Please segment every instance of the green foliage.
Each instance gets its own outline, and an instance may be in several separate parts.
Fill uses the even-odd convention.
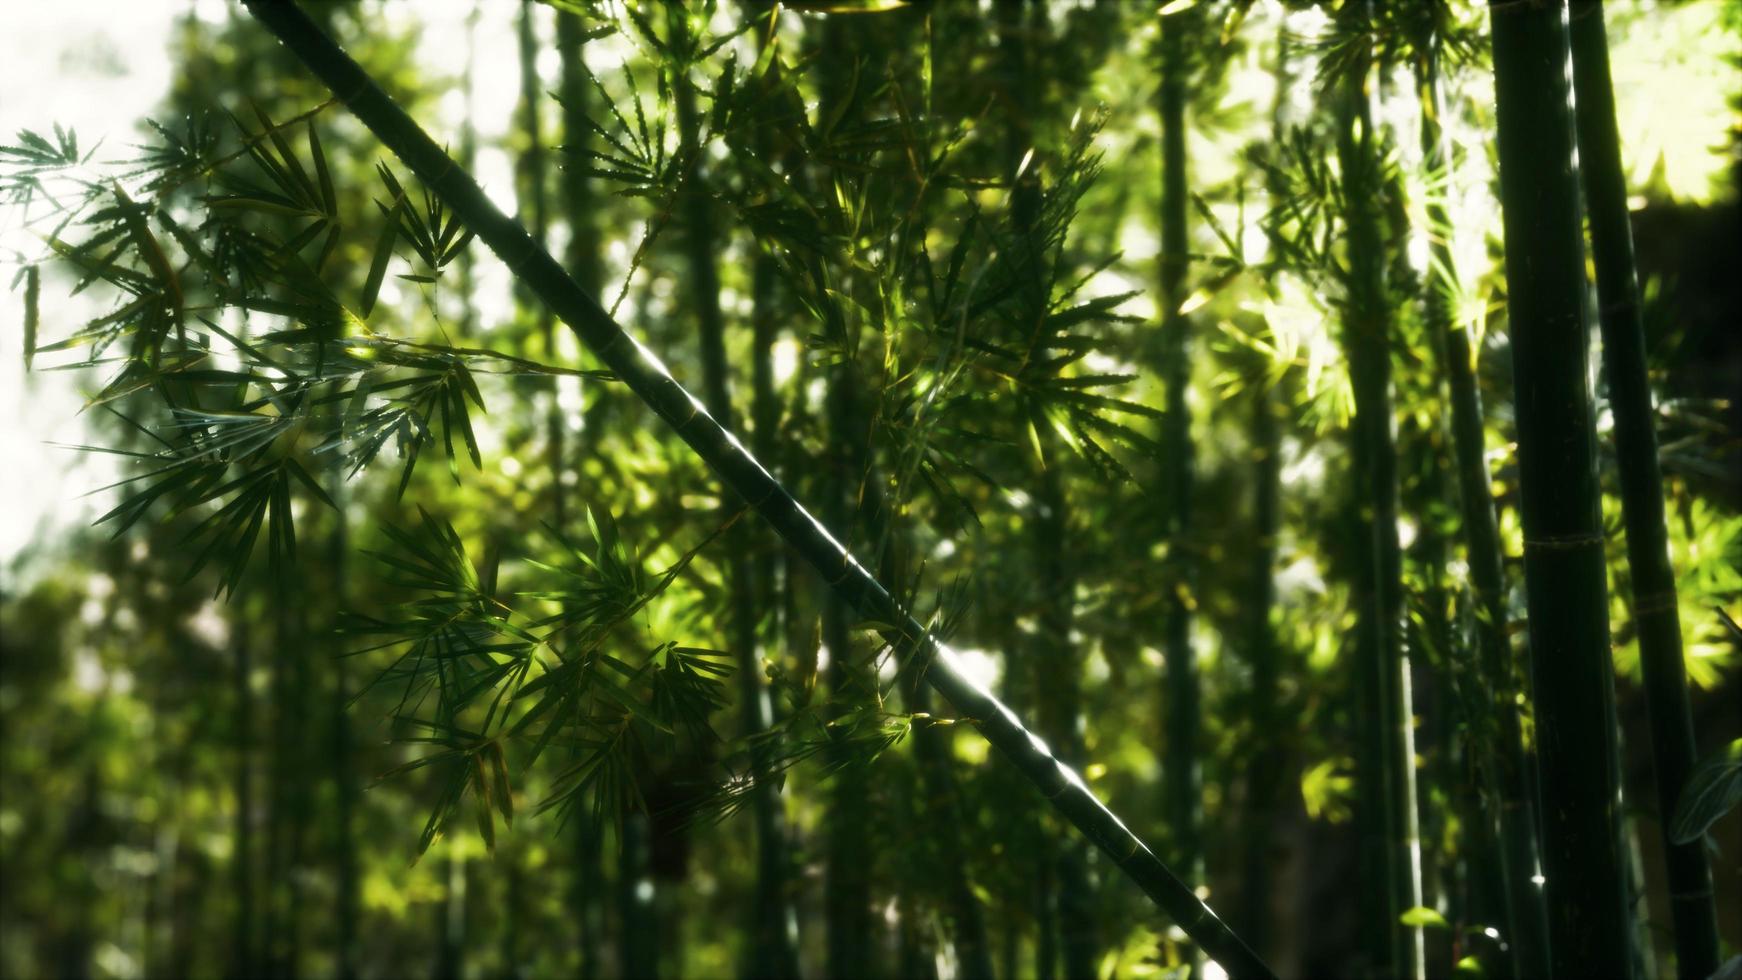
[[[1670,838],[1677,843],[1688,843],[1702,838],[1710,827],[1742,803],[1742,740],[1737,740],[1705,760],[1693,771],[1681,793],[1680,800],[1671,825]]]

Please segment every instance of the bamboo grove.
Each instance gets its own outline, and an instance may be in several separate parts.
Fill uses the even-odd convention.
[[[4,253],[16,294],[1,333],[21,394],[76,391],[81,443],[26,458],[106,473],[85,525],[54,526],[6,557],[0,689],[0,972],[7,976],[464,977],[1713,977],[1742,952],[1742,626],[1737,216],[1742,2],[1608,6],[1597,0],[663,0],[477,0],[444,4],[246,0],[165,14],[173,83],[134,132],[95,134],[33,117],[0,148]]]

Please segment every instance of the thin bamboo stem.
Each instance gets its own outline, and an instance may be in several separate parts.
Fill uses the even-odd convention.
[[[1383,837],[1384,857],[1376,875],[1383,875],[1389,900],[1384,912],[1390,933],[1389,956],[1373,965],[1397,975],[1421,978],[1425,973],[1422,929],[1401,924],[1401,913],[1422,903],[1409,662],[1405,647],[1401,546],[1398,531],[1398,477],[1392,401],[1391,320],[1379,202],[1384,191],[1372,109],[1372,61],[1370,52],[1348,69],[1342,86],[1338,139],[1348,240],[1349,296],[1343,334],[1355,404],[1354,429],[1358,511],[1371,550],[1358,577],[1362,638],[1357,648],[1368,658],[1361,665],[1366,691],[1361,738],[1370,757],[1366,768],[1371,785],[1362,794],[1376,813],[1369,814],[1364,826]],[[1371,19],[1370,2],[1363,0],[1343,6],[1344,30],[1367,51]],[[1370,948],[1375,959],[1384,947],[1376,940]]]
[[[1166,468],[1169,584],[1164,606],[1165,810],[1169,822],[1172,860],[1192,884],[1202,880],[1200,731],[1201,727],[1200,681],[1190,634],[1196,580],[1191,529],[1195,460],[1187,395],[1191,373],[1191,320],[1182,312],[1189,261],[1187,227],[1187,156],[1185,118],[1186,56],[1185,35],[1192,17],[1182,12],[1163,19],[1161,35],[1161,78],[1159,108],[1162,132],[1160,289],[1162,302],[1162,369],[1166,396],[1162,454]]]

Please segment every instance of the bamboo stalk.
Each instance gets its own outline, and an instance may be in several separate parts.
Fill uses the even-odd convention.
[[[602,972],[603,903],[600,898],[605,878],[600,851],[601,830],[588,808],[576,808],[571,818],[572,875],[567,899],[575,921],[578,980],[588,980]],[[559,188],[569,232],[563,265],[584,289],[596,293],[601,282],[599,233],[593,216],[599,200],[583,167],[572,165],[559,169]],[[561,65],[559,88],[565,153],[577,156],[591,143],[587,113],[591,85],[583,54],[585,39],[580,15],[565,11],[556,12],[556,33]],[[584,451],[590,442],[580,439],[578,448]],[[585,388],[576,393],[584,398]],[[586,383],[576,377],[577,386]]]
[[[1247,776],[1247,824],[1245,828],[1241,894],[1242,910],[1241,924],[1256,949],[1263,951],[1272,941],[1273,866],[1287,774],[1288,747],[1278,730],[1284,726],[1279,701],[1280,650],[1271,616],[1276,603],[1275,571],[1281,512],[1280,490],[1281,450],[1273,391],[1261,385],[1252,388],[1251,445],[1254,486],[1253,511],[1254,544],[1249,584],[1252,609],[1247,655],[1252,671],[1251,693],[1253,726],[1262,739]]]
[[[826,816],[824,901],[826,974],[850,980],[887,971],[875,933],[871,868],[877,861],[869,823],[870,785],[868,769],[857,763],[849,746],[830,746],[828,759],[841,767],[829,785]],[[837,304],[824,302],[825,334],[842,340],[846,354],[825,369],[824,418],[829,448],[819,481],[824,519],[841,531],[849,547],[854,534],[862,534],[881,548],[885,526],[873,465],[862,381],[858,368],[858,327],[847,322]],[[825,593],[821,598],[821,641],[831,653],[826,675],[835,717],[871,702],[876,682],[864,659],[852,656],[854,608],[843,596]],[[827,119],[847,110],[855,95],[849,89],[856,77],[845,23],[833,17],[822,20],[819,32],[819,115]],[[837,279],[813,256],[808,271],[815,291],[822,296],[831,288],[851,293],[851,271]],[[831,181],[821,180],[811,190],[826,199]]]
[[[1037,628],[1030,638],[1034,704],[1038,728],[1066,765],[1081,765],[1085,751],[1082,737],[1080,676],[1082,667],[1070,638],[1076,613],[1076,556],[1072,547],[1072,510],[1061,471],[1067,452],[1050,425],[1037,430],[1036,493],[1023,523],[1039,586],[1032,598]],[[1007,204],[1024,264],[1018,314],[1036,328],[1046,315],[1049,297],[1045,249],[1036,242],[1035,225],[1044,204],[1039,168],[1023,168],[1023,161],[1035,150],[1033,122],[1040,109],[1036,67],[1046,54],[1039,44],[1051,33],[1042,4],[1028,0],[999,0],[995,7],[1004,91],[1004,139],[1002,167],[1013,183]],[[1080,841],[1066,839],[1047,855],[1057,885],[1043,911],[1056,919],[1056,949],[1060,972],[1069,980],[1094,976],[1101,951],[1089,856]]]
[[[234,822],[232,830],[231,885],[235,902],[235,912],[231,925],[230,969],[238,976],[254,975],[259,970],[257,937],[254,868],[253,816],[254,804],[253,775],[253,720],[256,708],[252,691],[252,661],[245,628],[238,622],[235,632],[239,635],[234,644],[232,743],[235,751],[234,792]]]
[[[1369,53],[1347,71],[1339,98],[1338,151],[1347,216],[1349,295],[1343,337],[1354,396],[1358,507],[1371,550],[1359,576],[1369,588],[1357,589],[1363,637],[1357,647],[1369,659],[1359,667],[1368,686],[1361,737],[1371,757],[1366,767],[1371,785],[1363,793],[1369,809],[1367,828],[1384,836],[1382,872],[1387,890],[1386,925],[1391,931],[1388,957],[1372,965],[1399,975],[1421,978],[1425,972],[1422,929],[1401,924],[1400,914],[1422,903],[1409,666],[1403,638],[1402,552],[1397,526],[1399,493],[1391,389],[1390,337],[1392,330],[1379,202],[1383,193],[1371,103],[1372,60]],[[1371,12],[1368,0],[1343,5],[1343,32],[1367,51]],[[1384,946],[1375,939],[1370,955],[1376,958]]]
[[[749,415],[752,451],[760,459],[774,462],[781,408],[774,375],[774,347],[780,323],[776,290],[778,270],[772,256],[762,249],[754,249],[751,264],[751,402]],[[778,947],[767,946],[751,951],[751,968],[745,976],[775,972],[757,968],[757,960],[765,959],[765,949],[775,953],[785,973],[798,976],[798,917],[791,883],[797,874],[783,812],[777,794],[771,792],[756,803],[769,809],[767,817],[758,812],[757,820],[769,820],[782,846],[759,851],[759,860],[770,866],[759,869],[758,901],[779,908],[781,934]],[[751,568],[754,607],[761,611],[763,626],[757,638],[777,662],[785,646],[787,587],[776,543],[764,535],[757,537]],[[747,697],[754,685],[755,714],[745,713],[744,729],[764,729],[779,722],[778,707],[763,682],[764,668],[758,664],[754,677],[740,684]],[[765,772],[777,746],[766,738],[752,745],[752,765]],[[756,154],[766,159],[772,152],[765,128],[757,131]],[[761,45],[775,43],[770,33],[761,33]]]
[[[1055,808],[1119,865],[1145,893],[1233,977],[1271,977],[1271,970],[1089,790],[1079,774],[1061,762],[1005,705],[961,670],[956,654],[929,633],[675,379],[655,354],[630,337],[516,221],[501,212],[467,174],[351,59],[291,1],[244,0],[251,13],[336,94],[369,129],[458,214],[462,221],[575,332],[580,341],[677,433],[722,479],[768,521],[786,543],[809,562],[837,595],[868,618],[891,624],[891,639],[930,661],[925,678],[959,713],[969,719],[1051,801]]]
[[[724,540],[730,649],[736,651],[742,729],[751,742],[751,806],[756,838],[755,900],[749,910],[750,940],[747,946],[746,975],[767,978],[797,977],[798,954],[788,930],[790,917],[786,877],[786,841],[776,783],[769,774],[770,747],[761,738],[769,723],[759,646],[756,583],[750,558],[754,543],[750,526],[740,523],[729,529]],[[726,426],[734,426],[725,344],[725,319],[720,303],[720,281],[717,258],[722,245],[701,173],[701,118],[696,106],[695,88],[685,72],[673,84],[680,150],[689,163],[680,204],[691,301],[697,319],[705,402],[709,411]],[[691,51],[694,41],[688,30],[687,11],[681,4],[669,8],[673,45],[679,52]],[[742,502],[729,496],[722,503],[725,519],[738,510]]]
[[[1670,560],[1662,482],[1622,158],[1601,0],[1578,0],[1572,6],[1569,27],[1573,64],[1577,142],[1596,276],[1603,361],[1607,376],[1631,582],[1631,612],[1639,644],[1672,915],[1678,975],[1684,980],[1708,977],[1718,968],[1718,942],[1711,876],[1705,849],[1699,841],[1677,844],[1670,834],[1674,810],[1697,755],[1680,634],[1675,573]]]
[[[1282,517],[1281,447],[1274,388],[1262,381],[1252,387],[1252,415],[1249,429],[1254,478],[1253,515],[1254,546],[1250,581],[1252,613],[1246,658],[1251,666],[1251,719],[1261,741],[1247,775],[1247,825],[1243,833],[1241,926],[1260,955],[1275,949],[1276,926],[1273,900],[1274,856],[1285,810],[1297,809],[1294,780],[1287,779],[1294,741],[1280,722],[1281,701],[1278,683],[1282,654],[1273,620],[1277,595],[1275,574]],[[1292,47],[1285,19],[1277,28],[1277,50],[1274,74],[1276,93],[1272,108],[1271,140],[1280,145],[1285,133],[1284,122],[1291,80]],[[1282,195],[1281,171],[1271,170],[1266,188],[1273,201]],[[1273,226],[1267,232],[1272,255],[1282,254],[1277,234]]]
[[[1185,117],[1186,49],[1184,41],[1190,14],[1178,13],[1162,19],[1160,111],[1162,145],[1159,277],[1163,313],[1161,362],[1166,404],[1162,435],[1162,458],[1166,467],[1169,588],[1164,599],[1164,713],[1166,732],[1163,767],[1165,783],[1164,811],[1170,824],[1171,859],[1193,885],[1202,879],[1200,736],[1201,726],[1200,684],[1194,650],[1190,641],[1192,597],[1196,584],[1191,527],[1195,461],[1187,394],[1191,371],[1189,318],[1181,313],[1188,269],[1186,142]]]
[[[1465,325],[1454,321],[1449,300],[1457,275],[1449,240],[1437,231],[1430,239],[1431,272],[1425,283],[1425,316],[1428,329],[1444,338],[1443,364],[1451,406],[1451,424],[1464,539],[1474,602],[1478,685],[1485,709],[1493,712],[1499,742],[1481,737],[1472,745],[1497,820],[1500,842],[1498,862],[1503,921],[1515,976],[1539,976],[1548,974],[1545,912],[1541,889],[1534,881],[1537,865],[1536,819],[1526,777],[1527,767],[1510,641],[1506,632],[1507,612],[1502,550],[1485,452],[1481,398],[1474,371],[1475,357]],[[1445,175],[1430,190],[1425,203],[1431,228],[1448,228],[1444,188],[1449,180],[1451,152],[1440,120],[1444,110],[1439,84],[1436,39],[1426,40],[1417,68],[1417,87],[1422,106],[1421,145],[1430,168]]]
[[[1490,3],[1498,117],[1497,135],[1510,330],[1513,349],[1526,587],[1538,733],[1543,854],[1553,971],[1560,976],[1614,975],[1629,965],[1631,924],[1622,862],[1613,689],[1603,540],[1591,402],[1586,374],[1588,333],[1582,307],[1585,285],[1564,2],[1494,0]]]

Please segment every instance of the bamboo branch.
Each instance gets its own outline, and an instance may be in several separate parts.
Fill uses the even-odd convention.
[[[375,135],[410,167],[559,319],[709,465],[729,487],[765,518],[785,542],[809,562],[838,596],[869,619],[894,625],[886,638],[898,645],[909,643],[930,663],[925,675],[935,689],[1015,765],[1071,823],[1108,854],[1176,924],[1233,977],[1273,977],[1272,971],[1088,789],[1081,776],[1060,761],[1003,703],[960,670],[956,655],[915,620],[670,373],[655,354],[629,336],[516,221],[500,211],[473,180],[347,55],[290,0],[244,0],[249,11],[338,96]]]

